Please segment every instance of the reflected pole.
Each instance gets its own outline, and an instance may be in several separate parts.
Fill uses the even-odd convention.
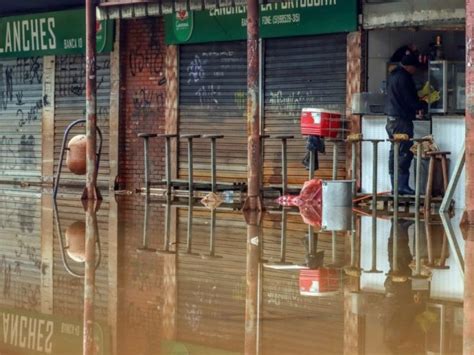
[[[259,314],[259,283],[261,247],[260,222],[261,218],[261,214],[255,211],[250,211],[246,214],[247,228],[247,251],[246,274],[246,293],[245,316],[245,342],[244,346],[246,355],[258,354]]]
[[[86,224],[85,257],[84,297],[83,340],[83,355],[91,355],[96,353],[96,345],[94,339],[94,323],[95,319],[94,310],[95,282],[96,260],[96,244],[98,236],[98,228],[96,211],[97,209],[97,203],[88,199],[86,209]]]

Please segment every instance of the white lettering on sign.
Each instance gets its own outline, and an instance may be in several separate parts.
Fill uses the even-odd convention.
[[[48,353],[52,353],[52,338],[54,331],[54,321],[35,318],[22,315],[6,313],[4,311],[3,316],[3,343],[24,349]]]
[[[26,20],[5,22],[4,32],[0,32],[0,53],[10,53],[27,51],[50,50],[56,49],[57,39],[54,31],[55,27],[55,21],[54,17],[42,17],[42,18]]]

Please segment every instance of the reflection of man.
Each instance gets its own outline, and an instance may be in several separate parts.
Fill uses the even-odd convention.
[[[418,59],[414,54],[410,54],[403,57],[399,66],[392,71],[388,79],[387,88],[387,100],[385,108],[387,119],[386,130],[390,139],[392,139],[394,134],[406,134],[409,138],[413,138],[414,131],[413,120],[415,120],[417,111],[422,110],[426,108],[426,103],[419,100],[415,84],[412,77],[419,65]],[[400,142],[399,167],[399,181],[398,190],[400,194],[414,194],[414,190],[409,187],[409,171],[413,155],[410,149],[413,143],[408,141]],[[389,172],[393,189],[394,161],[393,154],[394,150],[393,143],[390,150],[389,163]]]
[[[409,242],[408,229],[412,222],[405,220],[398,220],[397,254],[396,257],[397,263],[396,270],[394,265],[393,252],[394,241],[393,234],[393,221],[388,244],[388,252],[390,268],[389,275],[384,283],[385,289],[385,298],[382,306],[383,310],[384,342],[394,354],[411,353],[417,353],[423,345],[424,340],[424,336],[416,321],[418,315],[424,311],[424,305],[415,303],[414,294],[410,278],[411,274],[410,264],[413,258],[409,247]],[[398,278],[393,277],[397,274]]]

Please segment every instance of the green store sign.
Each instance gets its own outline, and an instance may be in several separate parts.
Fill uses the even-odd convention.
[[[296,0],[262,4],[260,10],[260,38],[286,37],[356,31],[357,27],[357,5],[355,0]],[[183,44],[239,40],[246,39],[247,30],[246,5],[233,7],[219,8],[202,11],[188,11],[184,10],[165,16],[165,40],[167,44]]]
[[[43,354],[62,354],[77,355],[82,354],[83,332],[83,324],[79,322],[39,313],[15,309],[0,309],[0,353]],[[94,336],[98,355],[102,355],[109,354],[108,335],[100,325],[96,323],[94,325]]]
[[[86,43],[85,18],[85,9],[74,10],[40,13],[29,15],[6,17],[0,18],[0,57],[17,57],[76,54],[85,53]],[[97,34],[97,52],[111,52],[113,43],[113,21],[98,21],[96,26]]]

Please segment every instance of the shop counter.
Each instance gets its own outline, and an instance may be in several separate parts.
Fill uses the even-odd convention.
[[[463,144],[465,135],[465,127],[464,116],[458,115],[453,115],[449,116],[433,116],[431,120],[418,120],[414,121],[415,138],[420,138],[432,133],[436,142],[441,150],[451,152],[449,170],[450,177],[452,175],[455,163]],[[362,133],[365,139],[387,139],[387,134],[385,130],[386,120],[386,116],[372,115],[366,115],[362,117]],[[378,175],[377,188],[379,192],[388,191],[391,189],[388,171],[388,162],[390,143],[388,142],[379,143],[378,160]],[[361,171],[362,185],[362,192],[366,193],[370,193],[372,189],[372,168],[373,152],[371,143],[366,142],[362,144],[361,158],[362,157]],[[465,199],[464,195],[465,177],[463,172],[454,196],[456,203],[456,208],[463,208]],[[412,164],[410,177],[411,181],[410,184],[414,189],[414,164]]]

